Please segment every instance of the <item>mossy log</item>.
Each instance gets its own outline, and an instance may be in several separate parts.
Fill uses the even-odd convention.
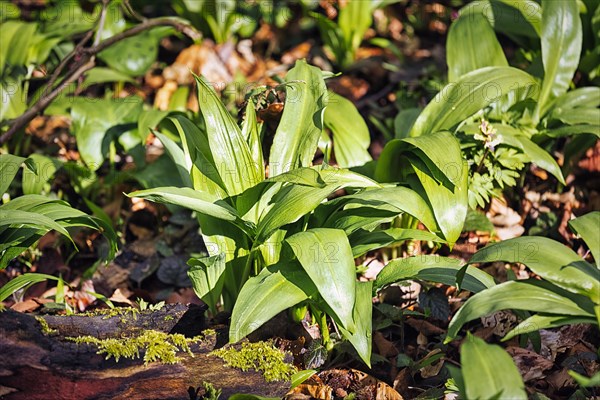
[[[71,337],[92,336],[100,339],[134,337],[149,329],[170,333],[181,333],[188,337],[200,334],[206,327],[202,308],[179,305],[170,305],[154,311],[128,312],[79,316],[41,316],[37,319],[30,315],[7,310],[0,313],[0,398],[8,400],[69,399],[196,399],[196,395],[190,395],[190,387],[194,393],[205,381],[222,390],[221,400],[235,393],[257,394],[263,396],[282,397],[289,387],[289,382],[266,382],[262,374],[254,371],[245,372],[225,366],[222,360],[210,354],[217,344],[217,334],[207,334],[203,340],[190,346],[193,357],[184,352],[177,353],[181,360],[173,365],[156,362],[145,364],[142,358],[130,359],[106,359],[105,354],[97,354],[98,348],[90,344],[78,344],[66,338]]]

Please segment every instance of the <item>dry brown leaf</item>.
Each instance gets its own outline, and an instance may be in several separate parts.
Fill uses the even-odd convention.
[[[545,377],[545,371],[550,369],[555,365],[552,361],[545,358],[539,354],[520,347],[510,346],[505,349],[512,357],[520,372],[525,382],[538,379]]]
[[[375,331],[373,335],[373,341],[377,349],[377,353],[384,357],[388,358],[391,357],[396,356],[399,352],[393,343],[385,338],[383,334],[379,331]]]

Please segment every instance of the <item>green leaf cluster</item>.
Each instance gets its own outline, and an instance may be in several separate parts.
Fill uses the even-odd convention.
[[[371,283],[357,283],[354,258],[374,249],[414,238],[452,243],[460,233],[463,221],[450,216],[450,206],[459,214],[466,211],[466,181],[458,143],[450,134],[419,138],[410,138],[399,144],[403,159],[413,167],[406,179],[415,185],[398,186],[396,182],[383,185],[350,170],[323,165],[311,166],[324,126],[329,102],[321,71],[299,60],[285,77],[286,103],[267,158],[263,154],[263,139],[265,128],[258,122],[252,98],[247,104],[243,123],[240,128],[224,107],[214,90],[201,78],[197,78],[201,120],[197,125],[181,115],[169,117],[171,130],[179,135],[181,146],[166,134],[157,132],[186,187],[162,187],[134,192],[128,195],[185,207],[196,212],[209,255],[190,260],[189,274],[197,294],[215,313],[219,304],[231,312],[230,341],[237,341],[252,332],[280,312],[300,304],[308,304],[313,316],[327,316],[336,324],[343,336],[351,342],[365,363],[369,364],[371,348]],[[453,176],[443,170],[449,149],[460,176]],[[380,229],[401,215],[406,226],[389,229]],[[318,318],[324,337],[328,337],[327,318]],[[328,199],[342,188],[352,193],[333,199]],[[443,156],[432,144],[442,141],[446,149]],[[420,220],[431,232],[416,230]],[[435,197],[435,190],[444,188],[443,198]],[[395,182],[399,175],[386,175],[388,182]],[[345,109],[350,109],[351,103],[336,102]],[[380,169],[382,175],[386,167],[382,162]]]

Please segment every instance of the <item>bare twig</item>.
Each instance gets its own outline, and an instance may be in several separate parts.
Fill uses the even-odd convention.
[[[10,122],[10,128],[0,136],[0,144],[6,143],[17,132],[24,127],[39,113],[43,112],[49,105],[67,86],[76,81],[86,72],[95,66],[95,55],[124,39],[134,36],[144,31],[160,26],[170,26],[189,37],[195,41],[201,38],[201,34],[190,25],[176,18],[164,17],[163,18],[149,19],[129,29],[102,41],[98,41],[99,33],[93,46],[85,48],[84,44],[90,39],[94,31],[90,31],[77,46],[59,65],[42,93],[45,93],[35,104],[24,113]],[[58,86],[52,89],[60,73],[69,61],[77,56],[81,57],[64,77]],[[103,5],[103,12],[100,19],[98,28],[102,30],[103,20],[109,0],[104,0]]]

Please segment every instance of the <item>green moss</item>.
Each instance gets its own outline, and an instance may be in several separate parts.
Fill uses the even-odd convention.
[[[238,368],[244,371],[251,369],[261,372],[267,382],[286,380],[290,380],[292,375],[298,370],[292,365],[285,362],[286,354],[280,350],[274,347],[272,341],[251,343],[247,342],[242,343],[239,350],[233,347],[223,348],[213,351],[212,354],[224,360],[227,366]]]
[[[190,344],[202,341],[204,337],[198,336],[190,339],[180,334],[169,334],[151,329],[136,337],[126,338],[119,338],[99,339],[92,336],[85,336],[66,339],[79,343],[94,344],[98,349],[98,354],[106,354],[106,359],[114,357],[117,362],[121,357],[133,359],[140,357],[140,351],[144,351],[144,360],[145,364],[157,361],[170,364],[176,363],[182,359],[176,355],[178,351],[186,351],[190,356],[194,356],[189,347]]]
[[[174,319],[175,318],[171,315],[167,315],[164,317],[164,321],[170,321]]]
[[[51,335],[57,333],[59,332],[55,329],[50,328],[50,327],[47,322],[43,317],[37,316],[35,318],[41,326],[41,330],[44,335]]]

